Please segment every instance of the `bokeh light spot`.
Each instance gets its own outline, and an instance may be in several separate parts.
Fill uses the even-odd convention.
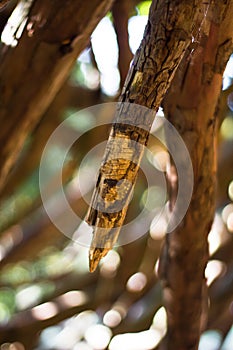
[[[228,194],[231,200],[233,201],[233,181],[231,181],[228,188]]]
[[[230,213],[227,219],[227,229],[231,232],[233,232],[233,212],[231,213]]]
[[[106,348],[109,343],[112,336],[112,334],[111,330],[107,327],[103,325],[99,324],[89,327],[85,333],[84,337],[87,342],[93,349],[97,350],[101,350]]]
[[[36,319],[41,320],[45,320],[53,317],[58,313],[58,309],[55,303],[51,302],[47,302],[47,303],[42,304],[35,307],[31,309],[32,314]]]
[[[225,224],[227,223],[228,216],[232,213],[233,213],[233,205],[232,203],[227,205],[226,205],[222,211],[222,218]]]
[[[107,326],[112,328],[115,327],[121,322],[122,318],[121,314],[116,310],[113,309],[106,312],[103,318],[103,323]]]
[[[205,276],[207,280],[207,284],[209,287],[216,278],[217,278],[226,271],[226,267],[224,263],[218,260],[210,260],[207,265],[205,271]]]
[[[128,279],[126,286],[127,290],[131,292],[138,292],[142,291],[144,287],[145,287],[147,282],[147,278],[145,274],[141,272],[137,272]]]

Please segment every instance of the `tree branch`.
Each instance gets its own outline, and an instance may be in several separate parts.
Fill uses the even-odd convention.
[[[49,3],[45,0],[35,0],[29,14],[26,27],[16,47],[2,46],[0,54],[1,59],[0,64],[1,79],[0,86],[1,103],[0,108],[0,121],[1,125],[0,140],[1,147],[0,152],[1,161],[0,166],[0,188],[2,188],[7,177],[29,132],[33,129],[66,79],[78,55],[88,43],[90,35],[99,21],[111,7],[112,1],[104,0],[96,0],[86,3],[74,0],[62,3],[57,0]]]
[[[228,22],[233,12],[233,5],[231,1],[222,3],[213,2],[201,29],[198,48],[183,60],[182,68],[178,71],[164,102],[165,114],[179,132],[186,144],[192,160],[194,175],[194,184],[193,193],[190,205],[185,217],[177,229],[167,235],[163,252],[160,259],[160,275],[163,283],[165,304],[168,316],[168,331],[166,339],[163,345],[166,350],[175,349],[184,350],[188,349],[193,350],[198,348],[199,336],[206,319],[207,305],[207,299],[206,282],[204,276],[204,272],[208,259],[208,248],[207,237],[213,221],[215,209],[216,163],[216,154],[215,149],[216,145],[215,110],[221,89],[223,69],[232,51],[233,24]],[[178,183],[178,179],[174,182],[175,167],[173,164],[168,175],[171,191],[171,207],[176,199],[177,187],[183,185]],[[217,58],[223,44],[228,42],[228,48],[223,56],[223,60],[220,64]]]
[[[136,105],[146,106],[156,111],[173,77],[175,71],[186,49],[190,43],[194,23],[202,1],[154,1],[151,6],[148,23],[146,27],[143,39],[129,72],[119,102],[128,102],[135,105],[120,104],[115,117],[115,123],[112,128],[96,186],[89,211],[87,215],[87,222],[94,227],[94,235],[90,251],[90,270],[94,271],[100,259],[111,249],[117,238],[125,217],[143,152],[143,146],[147,142],[154,115],[146,110],[144,114]],[[117,139],[122,140],[120,148],[117,144]],[[136,127],[130,126],[132,122],[132,114],[134,117],[133,122]],[[126,154],[131,154],[131,158],[126,160]],[[119,210],[119,201],[123,209]],[[99,198],[103,199],[102,203],[98,202]],[[108,158],[114,155],[114,159]],[[127,186],[123,186],[127,181]]]
[[[116,32],[119,51],[119,55],[118,64],[120,73],[121,81],[121,86],[122,88],[127,75],[130,63],[133,57],[132,53],[129,46],[128,27],[128,21],[130,12],[133,8],[133,4],[131,0],[119,0],[114,3],[112,10],[113,20],[114,27]]]

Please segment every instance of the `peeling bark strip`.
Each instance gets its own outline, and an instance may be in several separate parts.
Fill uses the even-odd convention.
[[[194,0],[173,1],[153,0],[151,7],[148,21],[142,42],[136,54],[129,72],[120,98],[120,102],[128,102],[144,106],[157,111],[164,95],[169,86],[176,69],[181,60],[186,49],[190,43],[194,24],[200,9],[202,1]],[[123,152],[132,154],[132,159],[137,159],[136,166],[124,157],[122,161],[108,161],[108,156],[112,154],[115,150],[115,145],[114,141],[116,125],[113,124],[112,130],[110,136],[94,193],[87,217],[87,222],[94,227],[94,235],[90,250],[90,270],[94,271],[99,261],[112,247],[117,238],[120,228],[124,221],[130,196],[135,182],[140,163],[140,160],[143,154],[143,146],[138,152],[128,141],[129,137],[126,131],[128,126],[122,127],[117,132],[117,137],[122,139]],[[99,209],[99,199],[103,202],[112,193],[117,197],[118,186],[109,186],[105,179],[122,180],[125,178],[131,182],[130,189],[126,190],[122,199],[122,210],[110,214],[104,211]],[[124,108],[120,106],[116,114],[116,118],[119,124],[127,124],[124,113]],[[141,123],[136,119],[140,117],[140,112],[130,115],[130,124],[137,125]],[[154,118],[149,118],[145,120],[144,128],[149,131]],[[147,131],[146,135],[142,135],[144,145],[146,145],[149,133]],[[135,104],[133,109],[138,110]]]
[[[77,57],[89,42],[91,33],[100,20],[110,8],[113,1],[109,0],[93,0],[86,3],[82,0],[60,1],[34,0],[24,32],[17,46],[13,48],[2,45],[0,49],[0,122],[1,126],[0,135],[0,188],[2,188],[11,169],[14,164],[27,136],[33,129],[67,78]]]
[[[171,233],[167,235],[162,255],[160,259],[160,276],[163,284],[164,298],[168,319],[168,332],[162,348],[168,350],[178,349],[183,350],[197,350],[200,334],[207,317],[207,293],[204,273],[208,258],[208,246],[207,237],[211,227],[215,210],[216,163],[215,138],[216,134],[215,125],[215,110],[221,89],[223,71],[233,49],[233,4],[232,0],[221,2],[213,1],[210,7],[198,39],[199,45],[193,53],[184,58],[178,70],[163,104],[165,113],[168,119],[176,128],[184,140],[189,151],[192,160],[194,173],[194,188],[190,206],[185,217],[179,227]],[[175,202],[178,183],[174,186],[174,178],[173,174],[177,172],[172,165],[168,178],[171,184],[171,202]],[[218,58],[221,51],[221,60]]]

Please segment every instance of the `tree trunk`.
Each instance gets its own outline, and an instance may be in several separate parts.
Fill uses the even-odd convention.
[[[1,74],[0,89],[1,100],[0,105],[0,120],[1,124],[0,139],[0,188],[2,188],[11,169],[14,164],[27,136],[37,123],[67,78],[78,55],[87,45],[92,32],[99,21],[111,7],[112,1],[106,0],[93,0],[87,3],[80,0],[65,2],[57,1],[35,0],[29,12],[27,22],[21,38],[16,47],[2,45],[0,53],[0,70]]]
[[[177,129],[184,140],[191,156],[194,174],[194,184],[193,193],[190,205],[185,217],[179,227],[167,236],[160,262],[160,276],[163,283],[164,297],[168,318],[168,333],[162,348],[168,350],[172,349],[187,350],[194,350],[198,349],[199,338],[202,327],[206,320],[207,302],[207,296],[206,283],[204,275],[205,269],[208,259],[208,248],[207,237],[212,224],[215,210],[216,164],[216,129],[215,110],[221,89],[223,71],[233,49],[232,41],[233,31],[232,17],[233,13],[233,4],[231,0],[220,4],[213,2],[201,27],[198,47],[185,58],[174,79],[164,102],[165,113],[167,117]],[[175,166],[172,164],[168,177],[171,192],[170,194],[171,210],[176,199],[177,186],[182,185],[178,183]],[[176,181],[174,186],[174,176],[176,176]]]

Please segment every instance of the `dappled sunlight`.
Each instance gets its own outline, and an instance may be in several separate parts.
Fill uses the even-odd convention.
[[[104,225],[97,215],[103,213],[103,218],[115,225],[115,218],[112,214],[107,191],[102,197],[110,210],[107,214],[101,207],[93,205],[91,224],[87,224],[85,213],[91,202],[93,188],[99,188],[96,182],[104,184],[102,188],[111,190],[119,201],[128,187],[120,185],[110,172],[98,177],[98,170],[102,164],[101,172],[108,162],[102,161],[112,120],[120,104],[116,104],[123,83],[121,65],[127,70],[132,56],[129,47],[134,55],[141,42],[147,21],[151,1],[136,2],[115,1],[116,9],[107,13],[90,36],[85,34],[92,24],[69,31],[69,20],[64,25],[64,33],[68,27],[67,38],[56,27],[63,15],[59,13],[53,17],[57,3],[42,1],[48,21],[44,22],[39,0],[20,0],[9,3],[10,11],[0,6],[1,19],[7,23],[1,37],[3,50],[0,65],[7,65],[4,55],[11,57],[13,68],[3,78],[2,106],[10,95],[7,114],[16,125],[3,125],[3,131],[16,127],[18,122],[14,120],[15,104],[23,109],[22,130],[31,129],[24,144],[15,164],[4,189],[0,209],[0,326],[1,350],[153,350],[159,348],[174,322],[174,333],[180,324],[186,325],[182,318],[185,313],[188,318],[183,338],[191,336],[191,331],[202,328],[194,324],[198,316],[193,309],[193,298],[209,305],[209,320],[202,334],[198,350],[232,350],[233,338],[232,318],[233,314],[232,284],[233,244],[233,178],[232,174],[233,106],[233,55],[224,72],[223,89],[215,112],[224,107],[224,112],[216,117],[217,148],[227,145],[219,159],[225,167],[219,166],[219,186],[223,199],[216,198],[217,207],[213,224],[208,237],[210,258],[207,253],[207,223],[201,208],[209,198],[208,209],[212,204],[212,188],[205,180],[204,166],[209,172],[210,160],[208,156],[210,142],[204,143],[204,133],[208,137],[209,128],[204,129],[205,113],[197,119],[193,108],[189,108],[190,97],[177,104],[180,97],[167,94],[153,121],[150,136],[143,155],[134,193],[130,199],[126,222],[114,247],[101,260],[94,274],[89,271],[89,251],[95,225]],[[187,234],[186,223],[194,232],[200,216],[206,229],[197,239],[197,249],[191,250],[194,243],[180,235],[169,236],[172,185],[177,185],[179,172],[170,170],[174,164],[178,168],[172,153],[172,148],[182,164],[183,156],[163,126],[169,118],[175,120],[177,131],[183,136],[193,162],[197,183],[205,188],[200,201],[195,202],[199,190],[194,193],[194,200],[188,211],[188,221],[181,219],[176,228],[176,234],[184,227]],[[123,100],[141,103],[141,99],[157,109],[157,97],[165,92],[165,82],[160,82],[158,95],[153,87],[159,76],[151,76],[158,65],[151,48],[143,53],[147,60],[139,67],[136,61],[131,61],[132,75],[128,77]],[[124,149],[123,124],[115,123],[111,140],[119,133],[112,157],[107,147],[106,154],[112,161],[120,177],[122,162],[116,154],[130,158],[132,153]],[[192,54],[198,62],[196,38],[192,38],[192,53],[186,59],[189,65],[182,82],[184,88],[181,95],[186,97],[186,87],[193,84],[187,78],[193,65]],[[195,276],[186,273],[186,266],[179,264],[179,251],[185,249],[183,242],[191,245],[187,249],[187,262],[197,263]],[[141,124],[136,128],[134,123],[127,133],[127,145],[131,139],[141,140]],[[79,4],[82,15],[94,2],[73,2],[77,6],[74,16],[79,24]],[[127,184],[137,162],[132,162],[120,181]],[[66,127],[53,140],[45,153],[47,142],[63,121]],[[206,301],[202,294],[194,294],[205,280],[208,286]],[[200,262],[191,259],[204,247],[206,256]],[[150,78],[151,86],[140,86],[144,71]],[[23,61],[20,56],[21,42],[29,45]],[[14,134],[7,134],[13,146],[19,132],[14,129]],[[28,94],[29,98],[23,106],[15,103]],[[65,12],[72,2],[68,1],[62,10],[70,20],[71,14]],[[99,19],[103,16],[101,6],[93,16]],[[46,70],[46,60],[51,57],[55,62]],[[162,57],[165,75],[168,53]],[[184,278],[176,277],[177,263]],[[79,41],[82,45],[82,55],[77,56]],[[54,25],[58,37],[53,37],[50,32]],[[132,115],[132,121],[137,120],[137,106]],[[174,211],[176,218],[182,205],[178,205]],[[21,83],[24,73],[26,83],[27,91]],[[204,132],[193,136],[196,127]],[[53,91],[54,99],[49,107],[48,102]],[[203,263],[209,258],[203,277]],[[117,19],[120,32],[113,28]],[[96,255],[103,253],[99,243]],[[44,171],[44,179],[39,185],[40,175]],[[74,64],[70,77],[66,72]],[[209,118],[208,128],[213,126],[213,120]],[[154,32],[151,21],[147,30]],[[208,97],[208,83],[203,92]],[[180,204],[184,203],[187,197],[183,194]],[[110,242],[113,229],[105,241]],[[30,111],[33,120],[25,118]],[[119,46],[123,56],[119,61]],[[34,14],[28,19],[30,8]],[[183,188],[183,182],[179,181],[179,189]],[[125,41],[121,47],[121,34]],[[183,37],[178,46],[187,40]],[[213,87],[211,98],[217,90]],[[39,77],[31,82],[31,76]],[[44,170],[41,161],[44,154]],[[205,32],[210,27],[204,24]],[[26,63],[21,70],[21,61]],[[162,264],[159,275],[159,260]],[[6,137],[6,148],[10,146]],[[19,60],[13,55],[18,52]],[[167,34],[173,33],[168,27]],[[178,71],[182,75],[182,65]],[[123,212],[119,211],[118,220]],[[192,102],[196,104],[196,95]],[[30,45],[35,43],[35,50]],[[200,101],[204,96],[197,96]],[[140,142],[135,142],[136,149]],[[169,45],[164,50],[169,51]]]
[[[143,192],[140,203],[142,209],[145,208],[150,211],[157,209],[160,210],[162,209],[166,201],[166,189],[161,186],[151,186]]]
[[[225,237],[224,223],[223,223],[220,215],[216,213],[215,217],[211,230],[208,236],[209,248],[210,255],[211,255],[219,248],[223,241],[224,241]]]
[[[90,89],[95,89],[99,88],[100,84],[100,74],[98,70],[94,67],[93,66],[91,60],[90,49],[85,49],[79,57],[78,59],[78,63],[80,63],[80,73],[82,74],[84,87],[85,86]],[[81,84],[80,80],[81,80],[79,75],[78,74],[77,79]],[[72,80],[76,77],[74,75],[74,77]]]
[[[131,292],[141,292],[145,287],[147,283],[147,278],[145,274],[141,272],[137,272],[128,279],[126,286],[127,290]]]
[[[105,17],[106,18],[102,19],[92,34],[92,46],[95,57],[99,70],[101,74],[100,79],[101,86],[104,93],[111,96],[116,95],[119,89],[120,79],[119,72],[117,67],[118,61],[118,48],[116,39],[116,35],[111,22],[109,18]]]
[[[227,89],[230,85],[231,87],[233,75],[233,57],[231,54],[231,57],[230,57],[226,66],[225,69],[223,76],[223,90]]]
[[[9,18],[7,24],[4,29],[1,35],[1,41],[5,44],[9,46],[15,47],[18,43],[19,40],[22,35],[22,34],[27,22],[29,10],[33,1],[34,0],[21,0],[16,7],[12,14]]]
[[[233,202],[233,181],[231,181],[228,187],[228,193],[229,197]]]
[[[230,93],[228,96],[227,101],[228,106],[232,112],[233,110],[233,93]],[[231,125],[231,132],[232,130],[232,123]]]
[[[3,260],[3,259],[11,249],[18,244],[23,240],[23,233],[22,229],[20,225],[16,225],[1,235],[0,242],[0,261]]]
[[[31,310],[31,312],[32,316],[38,320],[46,320],[53,317],[57,314],[59,310],[57,305],[53,302],[49,302],[33,307]]]
[[[165,236],[167,228],[167,220],[164,214],[156,216],[155,216],[151,223],[150,228],[150,235],[153,240],[160,240]]]
[[[233,213],[230,213],[227,219],[227,228],[229,232],[233,232]]]
[[[129,44],[133,54],[135,54],[139,46],[143,36],[144,31],[148,18],[149,17],[145,15],[143,16],[135,16],[130,18],[128,26],[129,38]]]
[[[111,328],[118,326],[122,319],[120,312],[115,309],[112,309],[108,311],[104,314],[103,321],[103,323],[107,326]]]
[[[64,350],[64,349],[77,349],[79,350],[78,346],[80,345],[80,349],[89,347],[88,343],[84,339],[84,337],[89,328],[98,323],[99,319],[97,315],[94,311],[90,310],[86,310],[75,316],[64,321],[58,326],[49,327],[43,331],[42,330],[40,346],[43,349],[49,347],[51,348]]]
[[[52,277],[59,276],[62,274],[67,273],[72,271],[72,258],[67,255],[62,253],[63,252],[51,252],[51,253],[46,256],[45,255],[46,263],[45,270],[48,275]]]
[[[105,277],[110,278],[114,277],[118,268],[120,264],[120,256],[118,252],[114,250],[111,250],[102,260],[100,270],[101,275]]]
[[[207,286],[210,286],[213,282],[215,280],[220,276],[224,275],[226,273],[227,267],[225,263],[219,260],[210,260],[207,265],[205,271],[205,276],[207,280]]]
[[[19,285],[24,283],[31,282],[31,280],[33,276],[33,271],[30,271],[30,265],[23,261],[19,262],[21,263],[15,264],[9,264],[4,267],[2,271],[0,281],[7,284],[14,285],[14,284]]]
[[[83,220],[74,232],[72,236],[72,238],[75,242],[79,242],[85,246],[88,247],[90,244],[93,231],[93,228],[85,222]]]
[[[122,301],[117,301],[113,306],[113,310],[117,311],[120,315],[122,320],[126,317],[127,313],[128,305],[127,306],[127,301],[124,301],[120,300]]]
[[[222,337],[221,333],[215,330],[209,330],[207,331],[206,331],[201,335],[200,342],[198,349],[199,350],[219,350],[222,341]],[[226,348],[225,350],[227,350]],[[222,347],[221,348],[222,350]]]
[[[233,203],[231,203],[227,205],[223,208],[222,213],[222,218],[224,223],[226,224],[229,216],[232,212],[233,214]]]
[[[170,156],[167,150],[166,150],[162,147],[158,145],[157,146],[153,146],[150,148],[150,152],[147,152],[147,157],[151,164],[158,170],[164,172],[166,171],[167,165],[168,164],[170,160]]]
[[[0,287],[0,324],[1,326],[7,324],[10,319],[12,314],[15,310],[15,291],[11,288],[2,287],[1,289]]]
[[[223,221],[226,225],[227,228],[229,232],[233,232],[233,204],[231,203],[230,203],[223,208],[222,213],[222,217]]]
[[[106,95],[113,96],[118,93],[120,84],[120,79],[118,67],[118,48],[115,33],[111,22],[109,18],[105,17],[99,24],[92,35],[92,46],[93,50],[100,74],[100,83],[102,90]],[[146,14],[142,16],[135,16],[130,18],[128,27],[129,37],[129,44],[133,53],[135,53],[142,39],[143,34],[148,17]],[[93,68],[88,68],[88,62],[90,59],[85,56],[80,60],[83,63],[81,67],[86,84],[88,86],[94,82],[94,87],[98,87],[99,80],[98,76]],[[94,77],[94,79],[90,78]],[[91,88],[93,88],[92,84]]]
[[[80,305],[82,305],[87,302],[88,299],[84,291],[70,291],[66,293],[57,298],[57,299],[59,302],[61,304],[66,307],[74,307]]]
[[[40,286],[38,285],[30,285],[25,288],[20,289],[16,294],[16,300],[15,300],[18,310],[21,310],[37,305],[37,303],[41,300],[42,294],[42,290]]]
[[[92,350],[94,349],[90,346],[84,341],[81,341],[77,343],[76,344],[73,348],[73,350]]]
[[[159,276],[159,265],[160,261],[159,257],[156,261],[154,268],[154,272],[157,277]]]
[[[166,334],[167,328],[167,316],[166,311],[164,307],[160,307],[156,313],[155,314],[152,322],[151,329],[153,329],[160,333],[161,338]]]
[[[233,120],[232,116],[229,116],[225,118],[222,123],[220,129],[221,136],[227,141],[233,140]],[[233,101],[232,104],[233,105]],[[233,110],[233,106],[232,107]]]
[[[159,342],[161,340],[161,336],[159,332],[157,330],[151,329],[149,330],[148,330],[136,333],[129,333],[121,334],[114,336],[110,343],[109,348],[109,350],[150,350],[154,348]]]
[[[88,328],[84,335],[84,337],[88,344],[94,349],[99,350],[105,350],[110,341],[112,334],[110,328],[100,324],[95,324],[97,325],[92,325],[92,326]]]
[[[225,339],[221,348],[221,350],[232,350],[233,338],[233,326],[232,326],[227,335]],[[206,350],[205,348],[204,350]]]

